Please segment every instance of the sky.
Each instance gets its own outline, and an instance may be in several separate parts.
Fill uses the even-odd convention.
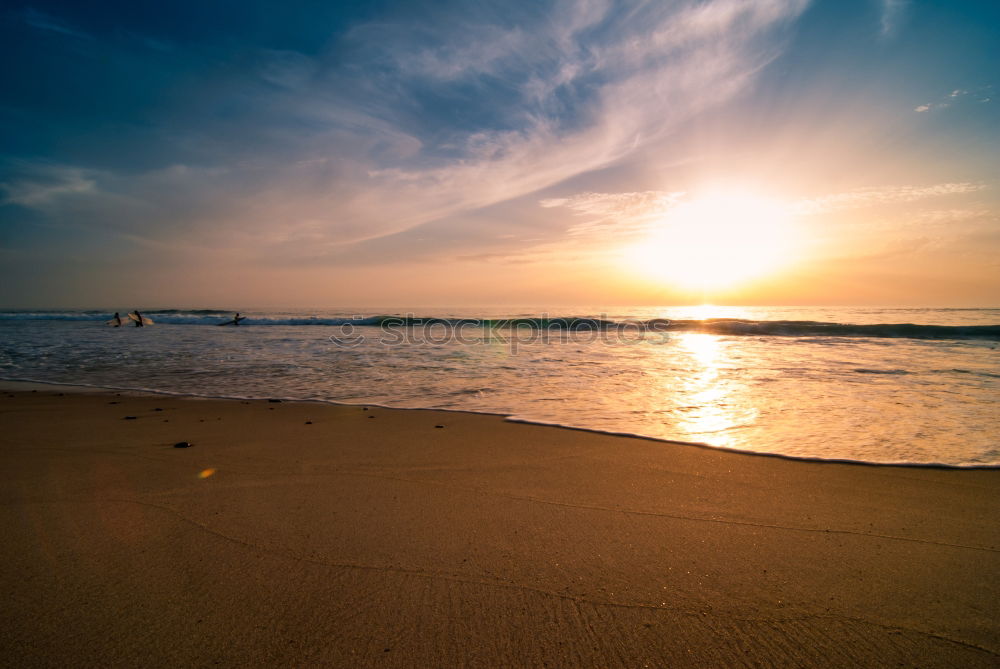
[[[736,0],[424,2],[130,2],[5,2],[0,16],[0,306],[12,307],[303,307],[381,305],[654,305],[687,304],[1000,306],[1000,3],[989,0]]]

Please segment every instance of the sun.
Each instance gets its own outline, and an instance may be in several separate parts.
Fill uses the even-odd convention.
[[[650,278],[684,290],[708,292],[731,288],[745,282],[775,273],[792,262],[794,251],[794,230],[788,208],[776,200],[737,190],[706,193],[670,209],[649,236],[626,250],[624,259],[630,269]]]

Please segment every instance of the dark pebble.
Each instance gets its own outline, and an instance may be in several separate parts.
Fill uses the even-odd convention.
[[[153,411],[159,412],[164,410],[161,408],[154,408]]]
[[[174,444],[174,448],[188,448],[192,446],[193,445],[189,442],[185,441],[181,441]]]
[[[371,415],[367,417],[370,418],[370,419],[375,417],[374,415]]]
[[[283,401],[279,399],[269,399],[268,402],[271,403],[280,403]]]
[[[364,406],[363,411],[368,411],[368,409],[369,408],[365,407]]]
[[[310,425],[314,423],[311,421],[306,421],[305,423],[306,425]]]
[[[135,420],[138,418],[135,416],[126,416],[122,419],[127,420]]]
[[[112,401],[107,404],[114,405],[121,403],[117,401]]]
[[[435,428],[443,428],[446,426],[442,425],[435,425]]]

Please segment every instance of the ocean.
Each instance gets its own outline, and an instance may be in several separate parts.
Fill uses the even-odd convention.
[[[740,307],[701,307],[440,309],[360,308],[347,309],[245,310],[241,326],[215,327],[233,316],[233,310],[148,309],[141,312],[155,322],[151,327],[105,326],[112,313],[106,310],[0,311],[0,378],[209,397],[283,399],[496,413],[520,420],[800,458],[973,467],[1000,465],[1000,309]]]

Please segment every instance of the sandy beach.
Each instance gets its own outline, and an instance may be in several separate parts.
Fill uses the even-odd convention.
[[[991,667],[1000,663],[1000,471],[892,467],[806,462],[505,421],[493,415],[280,402],[203,400],[6,384],[0,398],[3,612],[0,651],[4,666],[648,667],[832,666]]]

